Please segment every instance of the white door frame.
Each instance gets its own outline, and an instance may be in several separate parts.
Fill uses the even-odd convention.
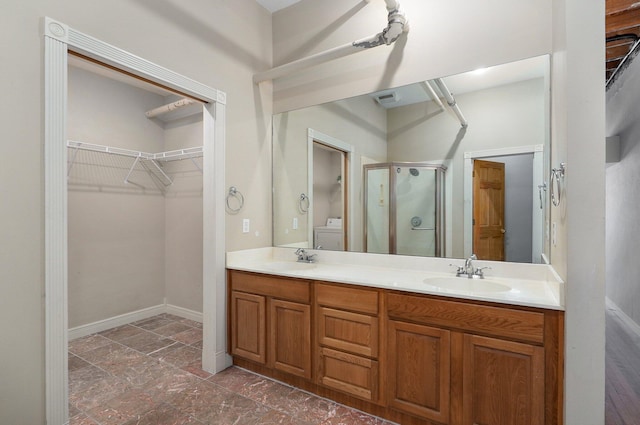
[[[543,263],[544,208],[535,208],[539,204],[538,185],[544,183],[544,145],[530,145],[469,152],[464,152],[464,203],[463,207],[464,249],[464,254],[465,258],[472,254],[473,236],[473,228],[471,224],[473,219],[473,160],[483,158],[531,153],[534,155],[533,166],[533,179],[532,196],[533,200],[532,235],[532,262],[537,263]]]
[[[315,140],[325,145],[345,153],[349,169],[345,171],[348,177],[347,182],[347,194],[348,206],[347,219],[353,221],[354,205],[353,199],[354,169],[353,159],[354,149],[353,145],[347,143],[334,137],[333,137],[308,127],[307,153],[308,169],[308,184],[307,193],[310,197],[313,192],[313,145]],[[307,218],[308,222],[307,228],[308,234],[309,247],[314,249],[314,232],[313,209],[310,204]],[[355,230],[351,223],[346,223],[348,234],[348,247],[355,239]],[[313,199],[309,200],[312,204]]]
[[[214,374],[231,364],[226,353],[225,332],[225,221],[224,198],[225,119],[226,94],[195,81],[75,30],[50,18],[44,18],[44,117],[45,251],[45,368],[46,421],[50,425],[62,425],[68,423],[68,378],[67,361],[68,355],[67,276],[67,179],[66,174],[67,152],[66,144],[67,104],[67,55],[70,50],[182,92],[207,102],[203,107],[203,212],[203,255],[206,260],[203,265],[203,368]]]

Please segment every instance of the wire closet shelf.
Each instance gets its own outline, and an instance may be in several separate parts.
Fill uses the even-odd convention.
[[[160,164],[162,162],[178,161],[187,159],[190,160],[200,173],[203,171],[201,165],[194,159],[203,156],[203,147],[201,146],[156,153],[151,153],[78,141],[68,140],[67,147],[73,151],[69,156],[67,172],[67,177],[69,177],[76,160],[79,151],[85,151],[101,153],[123,157],[134,158],[133,163],[128,167],[128,171],[123,181],[126,184],[134,184],[130,179],[132,174],[138,164],[151,176],[161,183],[165,188],[173,184],[173,179],[165,172]]]

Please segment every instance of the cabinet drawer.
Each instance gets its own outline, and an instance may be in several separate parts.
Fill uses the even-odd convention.
[[[316,286],[316,302],[320,305],[348,310],[375,315],[378,315],[378,292],[374,290],[361,289],[349,287],[330,285],[319,283]]]
[[[306,281],[263,275],[233,271],[230,273],[232,290],[252,293],[280,299],[305,303],[310,303],[310,283]]]
[[[390,293],[387,297],[387,310],[390,318],[406,320],[443,327],[459,329],[474,333],[487,334],[542,344],[544,333],[544,314],[539,312],[470,304],[452,301]]]
[[[319,361],[320,367],[319,383],[327,387],[370,401],[376,401],[378,398],[378,362],[374,360],[369,359],[326,348],[321,348]]]
[[[328,308],[326,307],[318,307],[318,340],[320,345],[334,348],[356,354],[372,357],[378,357],[378,318],[367,315]]]

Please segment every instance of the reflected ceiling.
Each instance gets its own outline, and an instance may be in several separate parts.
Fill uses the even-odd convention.
[[[296,3],[301,0],[256,0],[257,2],[272,13]]]

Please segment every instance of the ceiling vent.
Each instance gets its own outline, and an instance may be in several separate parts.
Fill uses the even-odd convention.
[[[384,91],[386,92],[376,93],[373,96],[376,101],[381,105],[386,108],[390,107],[396,104],[400,101],[400,95],[395,91]]]

